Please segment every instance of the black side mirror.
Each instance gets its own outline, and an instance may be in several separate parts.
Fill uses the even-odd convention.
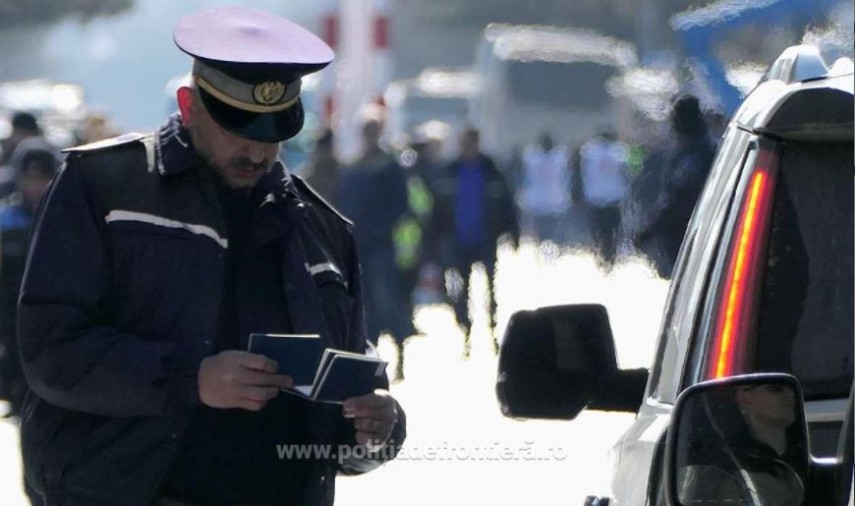
[[[798,506],[806,504],[810,462],[802,393],[797,380],[790,375],[769,373],[740,376],[701,383],[688,388],[678,398],[667,434],[665,462],[666,495],[669,505],[679,506],[747,504],[771,504],[785,506]]]
[[[521,418],[573,419],[587,404],[596,392],[611,379],[617,370],[614,345],[606,309],[600,305],[570,305],[540,308],[534,311],[516,312],[510,320],[501,346],[497,384],[497,396],[505,416]]]

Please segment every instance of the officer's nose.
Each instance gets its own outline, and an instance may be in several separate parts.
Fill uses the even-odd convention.
[[[266,152],[264,143],[259,143],[251,142],[248,147],[248,153],[250,160],[254,163],[262,163],[265,159],[265,154]]]

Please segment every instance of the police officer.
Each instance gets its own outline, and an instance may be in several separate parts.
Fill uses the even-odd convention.
[[[250,332],[318,333],[327,347],[366,353],[359,269],[350,223],[330,208],[278,161],[279,143],[295,135],[303,125],[300,78],[325,67],[333,58],[332,50],[306,30],[282,18],[244,7],[219,7],[182,17],[173,34],[177,46],[194,58],[190,83],[176,93],[180,111],[153,134],[126,136],[70,150],[66,164],[54,182],[38,220],[19,306],[19,332],[23,366],[31,390],[24,407],[21,440],[27,486],[47,504],[124,505],[240,504],[245,505],[333,504],[334,475],[364,473],[394,457],[405,436],[404,413],[388,392],[385,376],[374,392],[346,400],[343,406],[311,402],[279,390],[293,385],[270,358],[246,352]],[[284,451],[299,446],[333,450],[301,455]]]

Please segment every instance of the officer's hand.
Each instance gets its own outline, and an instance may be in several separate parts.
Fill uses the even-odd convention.
[[[398,417],[396,402],[387,391],[376,389],[374,393],[347,399],[343,405],[343,417],[353,419],[353,424],[356,430],[356,439],[357,443],[364,445],[371,451],[379,450],[387,444]]]
[[[215,408],[240,408],[252,411],[260,411],[267,402],[277,396],[281,388],[291,388],[293,384],[292,377],[277,374],[278,364],[265,356],[236,350],[228,350],[206,358],[201,362],[198,378],[200,400],[206,405]]]

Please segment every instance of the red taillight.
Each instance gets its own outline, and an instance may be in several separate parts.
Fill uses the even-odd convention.
[[[777,171],[777,158],[773,152],[760,151],[740,213],[735,236],[731,245],[723,292],[719,302],[715,333],[708,378],[722,378],[739,372],[737,360],[745,356],[746,339],[752,328],[752,318],[756,289],[762,274],[761,262],[764,257],[768,234],[768,226]]]

